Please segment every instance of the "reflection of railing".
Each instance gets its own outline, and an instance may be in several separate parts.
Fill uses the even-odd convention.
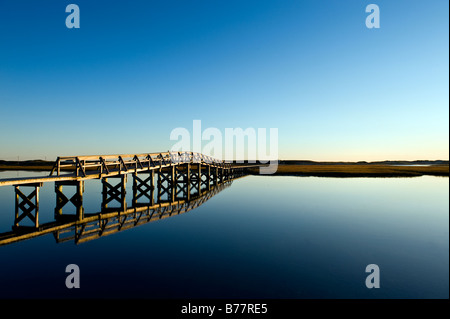
[[[0,246],[52,233],[58,243],[74,240],[76,244],[88,241],[154,221],[185,213],[198,207],[214,196],[225,188],[231,185],[232,180],[228,180],[220,184],[214,185],[208,190],[201,191],[191,196],[190,200],[183,198],[172,201],[162,201],[156,204],[140,203],[134,202],[133,207],[108,208],[94,214],[85,214],[81,220],[75,215],[61,215],[55,214],[55,221],[43,224],[36,228],[18,227],[10,232],[0,234]]]

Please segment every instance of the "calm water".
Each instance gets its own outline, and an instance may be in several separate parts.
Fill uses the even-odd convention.
[[[51,297],[227,298],[449,298],[449,179],[433,177],[407,178],[354,178],[270,177],[250,176],[238,180],[196,209],[184,214],[149,223],[77,245],[72,241],[57,243],[51,234],[0,247],[0,298]],[[14,217],[14,187],[0,187],[0,232],[10,232]],[[40,223],[52,221],[55,204],[54,185],[50,183],[41,188]],[[100,211],[101,189],[100,181],[87,181],[84,199],[85,211],[94,213]],[[369,264],[378,264],[381,273],[379,289],[367,289],[365,267]],[[80,289],[67,289],[65,267],[69,264],[77,264],[80,268]],[[17,176],[16,172],[3,173],[0,177]],[[127,187],[131,194],[131,180]]]

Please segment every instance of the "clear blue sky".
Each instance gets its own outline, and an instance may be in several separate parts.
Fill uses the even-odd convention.
[[[0,0],[0,159],[53,158],[60,155],[132,153],[168,150],[175,143],[169,139],[170,132],[177,127],[192,129],[192,120],[201,119],[203,128],[216,127],[223,132],[228,127],[279,128],[279,157],[285,159],[340,160],[449,159],[449,4],[448,0],[418,1],[368,1],[232,0],[128,1],[46,0],[38,1]],[[367,29],[365,6],[372,2],[380,7],[381,29]],[[76,3],[80,9],[80,29],[69,29],[65,27],[66,5]]]

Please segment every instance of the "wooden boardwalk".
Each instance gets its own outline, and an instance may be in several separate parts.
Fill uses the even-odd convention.
[[[0,186],[15,186],[27,184],[52,182],[59,181],[82,181],[90,179],[97,179],[111,177],[119,175],[164,169],[170,167],[186,164],[201,164],[213,168],[229,170],[239,168],[230,164],[199,153],[189,152],[164,152],[162,153],[128,154],[114,155],[74,156],[58,157],[53,168],[48,176],[14,178],[0,179]]]
[[[71,203],[76,207],[76,219],[79,223],[84,220],[83,197],[85,180],[100,179],[102,184],[102,211],[106,211],[110,206],[110,202],[118,202],[122,211],[126,212],[126,186],[128,175],[132,176],[133,182],[133,207],[137,204],[138,199],[142,198],[148,200],[148,207],[163,202],[161,198],[166,197],[165,202],[173,203],[180,200],[190,202],[193,194],[198,195],[205,191],[211,191],[212,188],[246,174],[249,165],[233,165],[199,153],[187,152],[166,152],[158,153],[87,156],[58,157],[49,176],[1,179],[0,186],[14,186],[15,192],[15,214],[13,230],[19,230],[24,219],[31,221],[35,229],[40,229],[39,216],[39,199],[40,189],[45,183],[54,182],[56,198],[55,219],[62,218],[64,205]],[[70,186],[75,187],[75,191],[69,196],[62,189]],[[156,198],[154,192],[156,187],[157,191]],[[30,190],[27,195],[24,189]],[[114,184],[112,180],[119,181]]]

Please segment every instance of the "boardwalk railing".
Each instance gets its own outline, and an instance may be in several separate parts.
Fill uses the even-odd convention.
[[[60,176],[62,171],[69,171],[74,172],[77,177],[86,177],[89,175],[97,174],[101,175],[116,172],[120,173],[125,172],[136,172],[167,167],[180,164],[192,163],[193,164],[203,164],[221,168],[230,168],[231,164],[200,153],[190,152],[165,152],[161,153],[131,154],[113,155],[91,156],[80,156],[58,157],[51,171],[49,177],[54,175]]]

